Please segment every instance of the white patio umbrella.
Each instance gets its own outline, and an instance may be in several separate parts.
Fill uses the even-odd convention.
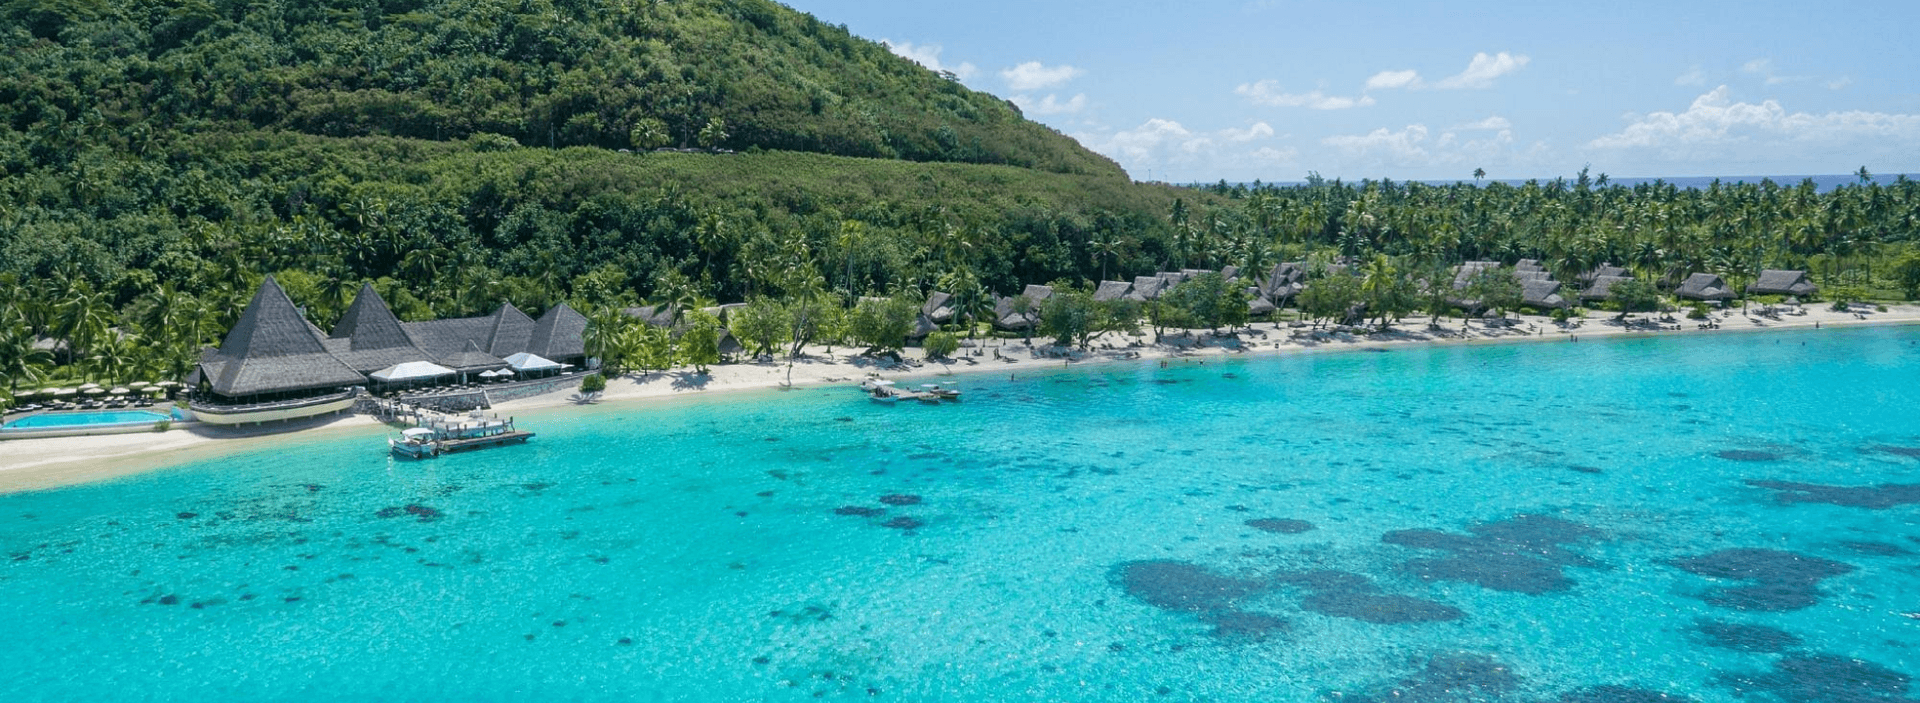
[[[115,387],[109,391],[112,395],[121,396],[131,393],[131,389],[126,387]]]
[[[96,386],[91,388],[86,388],[81,391],[83,393],[90,396],[95,396],[105,394],[106,390],[100,387]]]
[[[456,370],[424,361],[415,361],[398,364],[374,372],[370,375],[374,380],[389,383],[427,379],[455,375]]]
[[[90,382],[77,387],[81,392],[102,388],[99,384]]]
[[[503,359],[516,371],[531,371],[554,370],[561,369],[563,365],[531,353],[521,352],[507,357]]]

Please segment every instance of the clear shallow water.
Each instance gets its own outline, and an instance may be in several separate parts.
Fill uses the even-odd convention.
[[[1478,700],[1627,700],[1655,691],[1704,701],[1841,699],[1848,692],[1911,694],[1904,678],[1920,668],[1920,533],[1913,448],[1920,447],[1920,330],[1906,328],[1431,349],[1067,370],[1018,378],[967,376],[961,405],[878,407],[848,388],[742,396],[522,420],[541,435],[530,444],[407,464],[389,461],[377,436],[311,441],[91,486],[0,498],[0,616],[15,643],[0,661],[0,699],[587,700],[1447,700],[1463,691]]]
[[[137,410],[133,411],[102,411],[71,413],[51,413],[26,417],[5,424],[4,429],[39,429],[61,427],[140,423],[151,423],[171,418],[170,414],[157,412]]]

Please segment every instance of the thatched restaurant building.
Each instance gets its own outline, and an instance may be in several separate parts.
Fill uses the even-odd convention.
[[[190,407],[200,421],[216,424],[238,424],[302,418],[344,411],[352,406],[356,387],[375,387],[374,372],[413,362],[429,362],[450,370],[454,376],[465,377],[509,368],[505,357],[525,353],[566,364],[585,365],[583,337],[588,320],[563,302],[554,306],[536,320],[507,303],[488,316],[402,323],[370,285],[364,286],[329,335],[309,322],[273,278],[268,275],[220,347],[205,354],[187,381],[196,390]]]

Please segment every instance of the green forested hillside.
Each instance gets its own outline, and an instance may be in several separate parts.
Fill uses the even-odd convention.
[[[413,316],[467,314],[506,299],[535,310],[572,295],[596,303],[670,296],[728,300],[765,288],[767,270],[817,269],[829,287],[853,294],[924,283],[959,268],[996,289],[1097,270],[1087,251],[1096,238],[1130,237],[1137,269],[1163,263],[1172,189],[1133,185],[1114,163],[1019,115],[1013,106],[895,56],[883,46],[765,0],[528,0],[273,0],[245,3],[193,0],[6,0],[0,27],[0,272],[33,333],[58,335],[53,302],[90,290],[120,312],[160,285],[210,307],[219,326],[262,273],[284,273],[296,295],[375,279]],[[337,305],[311,293],[302,301],[322,323]],[[653,151],[687,145],[698,153]]]
[[[18,131],[65,126],[138,149],[168,130],[246,127],[289,130],[324,136],[393,136],[446,141],[481,133],[500,134],[530,146],[763,148],[907,160],[1006,164],[1064,173],[1120,175],[1115,164],[1030,121],[1007,103],[932,73],[838,27],[764,0],[280,0],[243,3],[196,0],[9,0],[4,12],[14,30],[0,36],[0,116]]]

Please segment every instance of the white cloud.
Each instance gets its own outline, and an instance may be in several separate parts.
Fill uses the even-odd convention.
[[[1298,149],[1291,147],[1280,148],[1268,147],[1263,147],[1248,155],[1251,159],[1264,165],[1289,164],[1296,162],[1299,156]]]
[[[1812,80],[1809,76],[1795,76],[1779,75],[1770,59],[1762,58],[1752,60],[1743,65],[1742,70],[1747,73],[1763,77],[1766,85],[1774,85]]]
[[[1115,133],[1102,140],[1097,140],[1089,146],[1102,153],[1125,160],[1142,161],[1148,160],[1168,145],[1183,149],[1195,140],[1195,135],[1176,121],[1154,118],[1136,128]]]
[[[1734,143],[1844,142],[1865,139],[1920,145],[1920,116],[1860,111],[1813,113],[1789,113],[1775,99],[1756,104],[1731,101],[1729,88],[1724,85],[1698,97],[1684,113],[1657,112],[1646,115],[1628,115],[1629,125],[1619,133],[1601,136],[1587,144],[1592,149],[1618,149],[1658,147],[1677,148]]]
[[[1496,78],[1518,71],[1530,62],[1530,57],[1523,55],[1514,55],[1503,51],[1491,56],[1483,52],[1475,54],[1466,70],[1460,74],[1442,80],[1434,86],[1440,89],[1482,89],[1491,88]]]
[[[1512,126],[1510,121],[1498,115],[1494,115],[1479,121],[1463,124],[1454,128],[1457,130],[1509,130]]]
[[[1264,122],[1259,122],[1244,130],[1230,128],[1221,131],[1221,137],[1230,142],[1244,142],[1273,137],[1275,133],[1271,126]]]
[[[1079,112],[1086,107],[1087,101],[1085,94],[1077,94],[1065,101],[1060,101],[1055,94],[1049,94],[1037,102],[1027,95],[1016,95],[1010,99],[1025,113],[1043,115],[1070,114]]]
[[[1154,118],[1132,129],[1115,132],[1078,133],[1072,136],[1088,148],[1113,158],[1137,177],[1159,180],[1178,179],[1173,174],[1205,175],[1211,178],[1245,176],[1272,178],[1275,174],[1272,168],[1294,164],[1300,152],[1289,145],[1272,143],[1276,138],[1275,130],[1266,122],[1258,122],[1244,128],[1228,128],[1210,132],[1192,130],[1174,120]]]
[[[1417,71],[1413,70],[1405,70],[1401,71],[1382,71],[1369,78],[1364,86],[1369,90],[1382,89],[1394,89],[1418,87],[1422,85],[1422,81]]]
[[[977,72],[978,68],[969,62],[963,62],[956,66],[944,65],[939,58],[944,48],[937,44],[915,45],[909,42],[896,42],[883,38],[880,42],[895,54],[913,61],[930,70],[950,72],[962,80],[968,79]]]
[[[1364,135],[1338,135],[1322,138],[1321,143],[1344,151],[1354,156],[1382,156],[1394,161],[1424,160],[1429,153],[1421,144],[1427,140],[1429,131],[1424,124],[1415,124],[1398,131],[1380,128]]]
[[[1080,69],[1067,65],[1048,67],[1037,61],[1030,61],[1002,71],[1000,75],[1011,89],[1017,91],[1033,91],[1062,85],[1085,72]]]
[[[1375,101],[1369,96],[1363,95],[1356,98],[1327,95],[1319,90],[1298,94],[1283,93],[1277,81],[1263,80],[1252,84],[1243,84],[1237,87],[1234,92],[1249,99],[1256,104],[1285,107],[1306,107],[1319,110],[1335,110],[1374,105]]]
[[[1706,74],[1700,66],[1695,65],[1687,71],[1674,79],[1674,84],[1680,86],[1704,86],[1706,82]]]
[[[1854,81],[1849,77],[1843,77],[1829,82],[1825,85],[1831,90],[1841,90],[1851,85]]]

